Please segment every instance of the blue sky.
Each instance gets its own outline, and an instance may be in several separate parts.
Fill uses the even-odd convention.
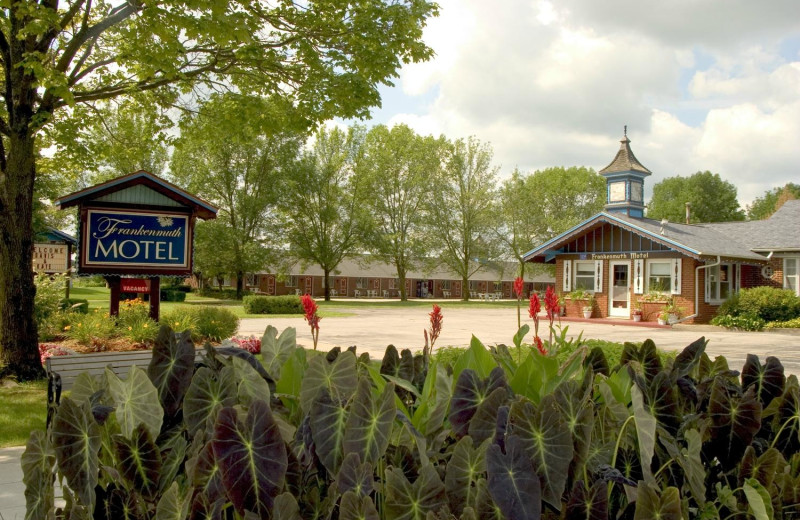
[[[391,88],[383,88],[383,107],[374,110],[371,124],[407,124],[422,134],[443,134],[452,139],[473,135],[492,144],[500,176],[507,176],[516,166],[525,171],[552,166],[582,165],[600,169],[614,159],[625,124],[637,158],[653,172],[646,188],[665,178],[710,169],[738,187],[740,201],[745,205],[771,188],[800,180],[800,0],[775,0],[767,3],[748,0],[676,0],[664,3],[620,0],[530,1],[440,0],[440,17],[430,20],[424,38],[437,54],[430,62],[405,66]]]

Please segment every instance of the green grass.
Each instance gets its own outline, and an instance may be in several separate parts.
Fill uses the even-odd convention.
[[[161,312],[172,311],[175,307],[187,305],[192,306],[211,306],[227,308],[239,318],[262,318],[267,317],[274,318],[301,317],[303,314],[282,314],[276,315],[246,314],[241,301],[216,299],[199,296],[195,293],[188,293],[185,302],[161,302]],[[109,310],[110,290],[104,287],[73,287],[70,292],[71,298],[88,299],[90,309],[98,308],[105,311]],[[345,317],[354,315],[353,312],[320,309],[320,317]]]
[[[33,382],[21,383],[17,387],[0,389],[0,435],[0,447],[19,446],[27,443],[31,431],[38,429],[44,430],[46,421],[47,405],[47,380],[42,380]]]

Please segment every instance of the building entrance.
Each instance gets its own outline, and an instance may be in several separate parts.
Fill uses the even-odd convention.
[[[630,317],[630,288],[629,279],[630,263],[627,261],[611,261],[609,267],[609,316],[626,317]]]

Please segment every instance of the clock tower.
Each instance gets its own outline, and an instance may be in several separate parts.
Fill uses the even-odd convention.
[[[629,216],[642,218],[644,214],[643,191],[644,178],[652,173],[637,160],[630,147],[630,141],[627,136],[627,125],[626,127],[620,148],[613,161],[598,173],[607,179],[607,202],[604,208],[607,213],[622,213]]]

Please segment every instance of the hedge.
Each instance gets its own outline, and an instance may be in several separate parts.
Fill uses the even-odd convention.
[[[243,298],[243,305],[244,309],[247,314],[302,314],[304,311],[299,297],[295,295],[272,296],[248,295]]]

